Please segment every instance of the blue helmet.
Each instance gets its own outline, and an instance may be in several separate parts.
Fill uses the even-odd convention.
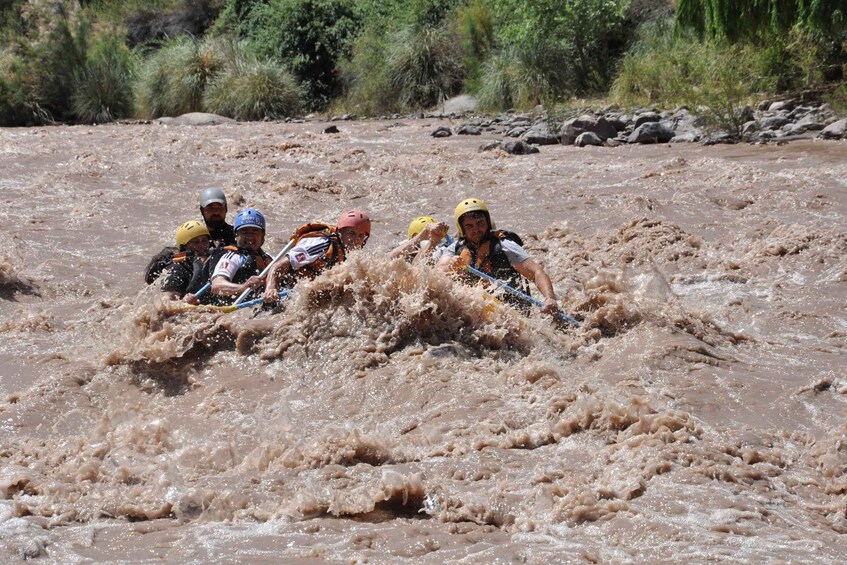
[[[239,229],[248,227],[257,228],[265,232],[266,226],[265,219],[261,212],[255,209],[248,208],[240,211],[236,214],[234,221],[234,232],[237,232]]]

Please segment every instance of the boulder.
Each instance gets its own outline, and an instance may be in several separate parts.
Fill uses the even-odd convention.
[[[604,117],[596,118],[590,115],[583,115],[579,117],[565,122],[561,128],[560,139],[561,143],[568,145],[575,144],[577,138],[582,134],[588,132],[595,134],[602,141],[604,141],[617,136],[618,130]]]
[[[175,125],[202,126],[226,124],[232,124],[237,123],[236,120],[215,114],[196,112],[192,112],[173,118],[165,117],[154,120],[154,123],[162,125]]]
[[[510,154],[517,155],[526,155],[540,152],[538,148],[525,142],[522,140],[510,141],[502,142],[500,146],[502,150]]]
[[[336,134],[340,133],[340,132],[337,126],[333,125],[326,127],[323,131],[324,134]]]
[[[794,130],[794,133],[804,133],[808,131],[818,131],[823,130],[825,126],[824,122],[824,118],[815,111],[808,113],[796,122]]]
[[[457,130],[457,135],[481,135],[481,130],[478,126],[471,124],[462,124]]]
[[[442,113],[447,114],[454,114],[459,115],[461,114],[475,111],[478,105],[478,101],[475,97],[468,95],[460,95],[447,99],[442,105]]]
[[[626,129],[631,117],[626,114],[616,113],[610,113],[603,116],[606,121],[615,128],[615,130],[619,132]]]
[[[547,123],[542,121],[534,125],[522,135],[521,139],[527,143],[537,145],[551,145],[560,143],[559,136],[551,130]]]
[[[512,127],[504,134],[508,137],[519,137],[529,130],[529,127],[525,125],[519,125],[515,127]]]
[[[635,129],[638,129],[642,124],[654,122],[658,122],[661,120],[661,116],[654,112],[648,112],[637,116],[634,125]]]
[[[452,136],[452,131],[447,127],[442,126],[439,127],[431,133],[431,136],[437,138],[444,138]]]
[[[773,102],[768,108],[768,112],[778,112],[782,111],[789,112],[795,108],[797,104],[795,100],[784,100],[786,101]]]
[[[603,142],[598,135],[592,132],[588,131],[581,134],[577,137],[574,144],[578,147],[595,146],[602,146]]]
[[[824,128],[818,136],[823,139],[842,139],[847,138],[847,119],[841,119]]]
[[[670,141],[676,134],[663,124],[653,121],[649,121],[639,125],[627,139],[627,143],[637,143],[641,144],[652,143],[664,143]]]
[[[480,146],[478,150],[480,152],[491,151],[500,148],[502,142],[496,141],[490,141]]]
[[[762,119],[760,123],[760,128],[763,130],[776,130],[781,128],[790,122],[788,118],[782,115],[776,115],[778,116],[773,116]]]

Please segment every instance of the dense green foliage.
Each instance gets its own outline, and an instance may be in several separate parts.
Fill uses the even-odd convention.
[[[847,0],[677,0],[678,24],[697,30],[702,35],[717,39],[728,39],[734,41],[766,37],[772,34],[783,34],[794,28],[801,28],[808,32],[821,33],[828,36],[837,36],[842,33],[847,25]]]
[[[350,43],[360,24],[353,0],[271,0],[265,1],[231,0],[218,27],[235,32],[239,37],[248,41],[254,53],[263,58],[272,58],[283,62],[304,86],[310,106],[318,108],[326,106],[330,99],[340,94],[341,83],[337,70],[338,60],[349,53]]]
[[[7,0],[0,4],[0,125],[34,125],[53,121],[97,123],[133,116],[149,118],[198,111],[212,111],[240,119],[283,118],[299,111],[334,109],[368,116],[433,108],[448,97],[463,92],[477,95],[483,108],[490,111],[566,103],[576,97],[611,96],[623,105],[696,105],[730,128],[738,105],[767,93],[813,91],[837,104],[847,97],[843,74],[847,68],[847,0],[448,0]]]

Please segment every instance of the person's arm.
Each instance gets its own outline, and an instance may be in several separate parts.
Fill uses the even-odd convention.
[[[254,290],[262,286],[264,283],[263,279],[255,275],[251,277],[241,284],[234,283],[227,279],[225,275],[221,275],[212,278],[211,293],[222,296],[237,296],[249,288]]]
[[[290,258],[286,256],[275,264],[268,274],[263,299],[266,304],[275,303],[278,299],[278,292],[281,279],[291,272]]]
[[[529,258],[512,266],[523,276],[533,282],[539,291],[544,297],[544,305],[541,311],[548,314],[554,314],[559,311],[558,301],[555,294],[551,280],[541,265],[533,259]]]
[[[264,283],[263,279],[255,275],[248,278],[243,284],[238,284],[231,282],[245,261],[242,256],[233,252],[229,252],[223,256],[216,266],[211,278],[211,293],[221,296],[237,296],[249,288],[254,289],[261,287]]]
[[[437,224],[433,223],[427,224],[422,230],[412,238],[400,244],[389,253],[389,258],[395,258],[404,256],[413,253],[420,248],[423,242],[429,242],[429,247],[434,247],[447,234],[448,228],[447,224],[442,222]]]

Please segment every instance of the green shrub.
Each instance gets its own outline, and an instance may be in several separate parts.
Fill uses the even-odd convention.
[[[405,108],[430,108],[458,91],[464,76],[463,68],[461,63],[462,53],[456,47],[458,42],[456,37],[447,26],[411,25],[405,27],[396,33],[388,52],[388,75],[394,91],[398,93],[400,105]]]
[[[383,26],[368,27],[354,42],[351,57],[341,62],[340,67],[345,84],[346,107],[358,113],[372,115],[431,107],[460,90],[465,73],[462,62],[464,55],[454,13],[449,11],[457,3],[453,0],[412,0],[408,11],[400,22],[385,22]]]
[[[462,63],[466,74],[464,85],[465,90],[471,92],[477,91],[481,86],[482,71],[484,62],[490,54],[494,41],[494,23],[490,12],[482,0],[472,0],[469,4],[458,11],[457,16],[458,33],[461,38],[463,57]]]
[[[361,25],[353,0],[271,0],[267,2],[242,2],[233,2],[225,15],[242,38],[249,41],[255,54],[261,59],[272,58],[282,62],[289,67],[304,88],[309,108],[323,109],[332,98],[341,94],[341,80],[337,70],[338,60],[349,55],[352,40]]]
[[[668,21],[644,26],[640,34],[640,39],[621,62],[619,74],[611,90],[612,99],[625,106],[649,106],[672,107],[676,105],[686,105],[692,108],[698,107],[713,128],[737,134],[743,124],[742,106],[760,91],[773,91],[776,77],[762,73],[768,56],[767,52],[747,45],[732,45],[724,42],[702,41],[690,33],[675,34]]]
[[[359,115],[371,115],[390,114],[401,110],[398,93],[390,77],[387,61],[389,45],[386,34],[376,29],[369,29],[356,39],[350,58],[339,62],[339,68],[344,86],[345,95],[342,107]]]
[[[51,26],[44,38],[27,47],[26,62],[34,78],[37,97],[42,108],[49,113],[52,119],[59,121],[69,121],[73,119],[72,100],[76,78],[86,65],[88,49],[91,37],[91,24],[83,15],[70,13],[63,3],[56,3]]]
[[[560,99],[573,94],[589,94],[604,91],[614,76],[615,64],[628,45],[630,32],[625,25],[628,0],[537,0],[530,2],[519,0],[485,0],[497,23],[495,35],[497,50],[515,49],[524,58],[536,60],[535,72],[553,72],[551,76],[540,79],[553,87],[552,97]],[[555,60],[555,64],[546,63]]]
[[[564,56],[563,52],[548,44],[535,43],[527,45],[510,47],[495,53],[484,63],[480,88],[477,92],[481,108],[489,111],[502,110],[514,107],[522,109],[528,109],[544,101],[551,100],[566,89],[567,79],[566,69],[560,63]]]
[[[49,121],[49,115],[40,106],[34,92],[34,86],[28,78],[31,78],[20,57],[4,50],[0,50],[0,127],[27,126],[39,125]]]
[[[76,75],[72,100],[73,113],[77,121],[88,123],[103,123],[131,116],[133,112],[133,85],[136,57],[124,44],[122,40],[114,35],[102,40],[91,48],[85,67]]]
[[[227,57],[232,57],[233,46],[221,40],[211,38],[201,42],[188,37],[182,37],[166,43],[143,64],[136,88],[136,97],[139,111],[142,115],[153,118],[164,116],[175,116],[190,112],[202,111],[203,94],[208,82],[224,67]]]
[[[206,111],[228,116],[240,120],[278,119],[294,115],[300,107],[300,91],[292,74],[280,64],[274,61],[240,60],[230,64],[210,82],[204,93],[203,104]]]

